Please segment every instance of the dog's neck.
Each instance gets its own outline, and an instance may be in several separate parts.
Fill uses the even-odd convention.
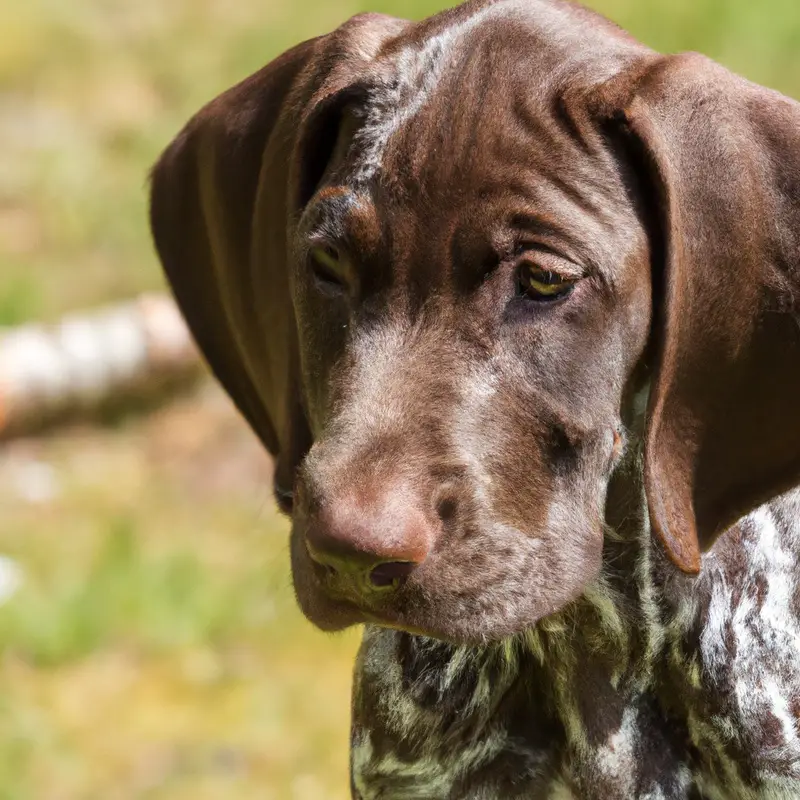
[[[534,727],[541,736],[544,750],[555,748],[560,741],[575,753],[598,752],[595,743],[623,725],[625,710],[632,704],[653,702],[649,695],[656,680],[656,667],[668,646],[661,594],[656,591],[655,574],[665,560],[651,543],[636,447],[629,447],[609,486],[609,506],[615,509],[615,518],[608,520],[601,573],[574,603],[512,638],[482,646],[452,645],[436,640],[378,628],[367,628],[356,674],[355,699],[363,714],[357,715],[353,756],[357,773],[369,775],[369,764],[381,764],[381,749],[387,747],[387,756],[412,758],[417,770],[426,759],[439,763],[439,749],[447,746],[447,742],[470,740],[490,749],[502,745],[490,733],[499,717],[512,737],[516,718],[528,733]],[[360,730],[357,716],[370,721],[372,731]]]
[[[768,765],[774,754],[800,752],[800,738],[792,718],[800,709],[786,704],[800,682],[795,643],[800,641],[800,590],[796,589],[800,540],[800,492],[792,492],[755,511],[717,541],[698,576],[684,575],[670,562],[650,535],[638,447],[631,446],[609,483],[607,524],[602,567],[598,576],[572,604],[512,638],[482,646],[459,646],[381,628],[367,628],[356,670],[353,739],[353,771],[367,799],[386,787],[425,785],[429,797],[461,797],[459,786],[479,786],[482,766],[501,760],[505,767],[492,775],[508,775],[513,782],[489,795],[507,797],[553,796],[563,774],[580,797],[624,798],[637,796],[637,785],[664,785],[681,798],[693,780],[725,789],[709,796],[749,796],[740,764],[755,753]],[[689,743],[706,759],[690,769]]]
[[[570,605],[515,637],[481,646],[456,646],[420,636],[368,627],[356,670],[353,741],[353,773],[366,786],[397,786],[402,779],[425,783],[432,797],[450,796],[459,778],[502,753],[510,762],[506,773],[519,779],[557,762],[567,754],[597,776],[608,774],[610,797],[616,797],[620,774],[630,773],[623,750],[644,739],[634,727],[657,714],[653,690],[658,666],[668,645],[662,606],[653,581],[657,555],[649,540],[640,479],[636,479],[636,455],[631,451],[611,482],[615,508],[627,510],[617,526],[607,528],[602,570],[595,581]],[[668,737],[656,738],[654,749],[665,754],[677,747]],[[511,787],[502,796],[515,797]],[[624,493],[628,502],[619,505]]]

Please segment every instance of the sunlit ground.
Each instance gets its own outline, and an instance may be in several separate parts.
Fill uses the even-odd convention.
[[[25,590],[0,613],[0,796],[14,799],[172,797],[345,798],[346,749],[350,670],[356,635],[329,637],[312,630],[295,609],[287,567],[286,525],[271,509],[268,462],[220,393],[207,388],[199,397],[180,401],[150,418],[109,432],[73,431],[44,443],[21,442],[0,453],[0,502],[3,512],[0,548],[25,566]]]
[[[113,800],[117,798],[334,800],[347,797],[346,756],[350,668],[358,633],[331,638],[313,630],[294,607],[288,570],[286,524],[272,510],[268,461],[221,394],[207,386],[155,413],[102,429],[74,428],[45,439],[16,442],[0,450],[0,552],[14,557],[24,570],[23,589],[0,610],[0,796],[9,800]],[[432,3],[208,0],[3,0],[0,16],[0,325],[45,318],[162,286],[144,222],[146,171],[161,148],[200,104],[298,40],[328,29],[363,7],[417,17],[434,10]],[[659,49],[701,49],[759,81],[800,96],[800,7],[795,0],[606,0],[595,3]]]

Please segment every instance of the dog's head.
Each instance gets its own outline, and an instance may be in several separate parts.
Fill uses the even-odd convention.
[[[600,570],[607,484],[623,448],[635,395],[650,385],[644,471],[653,528],[675,564],[696,572],[701,549],[737,517],[800,478],[800,343],[794,314],[800,246],[800,111],[792,102],[746,83],[699,56],[660,58],[593,13],[557,1],[470,3],[418,25],[370,14],[292,50],[200,111],[162,157],[153,174],[152,221],[157,247],[180,305],[209,363],[276,460],[276,495],[293,518],[292,565],[299,602],[312,621],[331,630],[366,620],[461,641],[480,641],[518,632],[575,598]]]

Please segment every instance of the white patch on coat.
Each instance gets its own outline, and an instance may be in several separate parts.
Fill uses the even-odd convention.
[[[791,607],[800,568],[798,494],[796,490],[752,512],[740,524],[741,542],[722,537],[707,558],[699,581],[710,589],[711,597],[700,649],[705,673],[701,690],[710,694],[718,693],[730,699],[730,712],[703,720],[691,714],[690,731],[695,745],[702,751],[716,750],[718,768],[722,769],[724,780],[700,773],[697,780],[710,797],[729,797],[734,790],[738,799],[800,797],[800,737],[790,701],[800,690],[800,622]],[[760,783],[757,789],[744,783],[739,767],[724,750],[729,742],[746,748]],[[734,572],[723,557],[725,547],[743,547],[747,569]]]
[[[626,796],[632,796],[637,777],[631,767],[634,758],[638,732],[637,725],[638,712],[634,705],[630,705],[624,711],[619,728],[608,738],[607,742],[596,749],[594,757],[594,761],[599,771],[608,778],[612,778]]]
[[[716,574],[716,580],[713,585],[707,615],[707,620],[701,636],[701,647],[703,651],[705,667],[714,676],[727,665],[728,657],[725,642],[725,630],[731,619],[731,610],[732,591],[726,584],[724,571],[720,570]],[[707,563],[705,567],[709,572],[714,569],[715,565]]]
[[[367,182],[380,171],[385,151],[392,136],[423,107],[433,93],[450,63],[452,55],[459,52],[457,45],[471,31],[492,17],[510,15],[506,7],[510,3],[502,1],[487,5],[460,21],[449,25],[417,46],[409,45],[396,57],[396,75],[393,81],[381,84],[370,91],[364,107],[364,122],[354,137],[354,144],[360,154],[359,163],[351,176],[356,184]]]

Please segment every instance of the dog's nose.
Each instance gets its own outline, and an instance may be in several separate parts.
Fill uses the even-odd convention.
[[[383,560],[376,554],[367,554],[356,552],[350,554],[340,553],[320,552],[307,542],[307,549],[312,560],[326,570],[326,583],[334,589],[354,590],[358,593],[398,588],[418,565],[417,562],[405,560]]]
[[[399,588],[425,560],[432,544],[433,532],[425,516],[413,506],[386,500],[376,504],[339,503],[329,510],[317,515],[306,532],[306,547],[310,557],[322,570],[324,582],[331,591],[360,596],[373,592],[382,592]]]

